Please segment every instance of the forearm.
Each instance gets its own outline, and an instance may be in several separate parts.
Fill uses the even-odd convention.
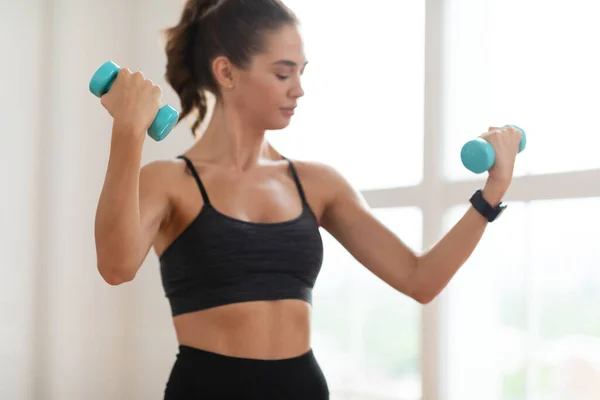
[[[452,278],[471,255],[481,239],[488,224],[487,220],[471,206],[466,213],[452,229],[430,250],[418,258],[417,267],[413,275],[412,286],[416,297],[424,302],[429,302],[439,294],[447,285]],[[504,190],[497,190],[491,185],[486,185],[483,194],[485,199],[494,206],[498,204],[504,193]]]
[[[139,246],[140,228],[139,183],[143,140],[139,140],[139,135],[129,135],[114,131],[120,128],[114,126],[113,131],[109,160],[104,183],[98,204],[95,222],[95,233],[98,267],[102,275],[127,274],[128,268],[134,268],[137,263],[141,251]]]

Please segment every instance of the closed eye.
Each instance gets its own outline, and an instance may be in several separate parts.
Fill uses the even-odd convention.
[[[276,75],[278,79],[283,80],[285,80],[289,78],[289,76],[287,76],[278,74]]]

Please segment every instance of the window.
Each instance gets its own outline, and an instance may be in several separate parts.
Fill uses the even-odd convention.
[[[491,226],[473,255],[449,286],[450,298],[448,347],[450,364],[449,377],[451,399],[478,398],[492,398],[506,400],[524,400],[538,398],[550,398],[558,400],[600,398],[600,268],[599,226],[597,218],[590,218],[600,207],[600,198],[587,199],[536,201],[528,203],[513,203],[500,219]],[[449,211],[445,220],[447,230],[464,212],[466,206],[458,206]]]
[[[424,1],[400,0],[367,3],[336,0],[321,1],[287,0],[285,2],[301,19],[306,56],[310,60],[302,80],[306,96],[301,99],[297,114],[286,132],[273,132],[269,138],[280,151],[301,158],[323,161],[335,167],[357,187],[363,190],[417,184],[422,178],[423,153]],[[332,23],[337,33],[332,34]]]
[[[420,304],[391,288],[359,263],[329,234],[323,232],[325,255],[323,270],[315,287],[313,319],[314,329],[313,338],[315,353],[328,380],[333,400],[358,400],[419,399],[421,391],[419,351]],[[422,217],[420,208],[405,208],[376,209],[376,216],[391,229],[413,250],[421,251]]]
[[[450,50],[448,54],[448,91],[452,100],[447,103],[448,129],[444,169],[449,180],[476,178],[462,166],[459,155],[462,144],[488,130],[489,125],[500,126],[511,123],[522,126],[528,134],[528,149],[520,154],[516,175],[564,172],[600,168],[600,160],[595,149],[600,142],[595,115],[600,106],[600,77],[597,72],[600,68],[600,60],[596,51],[600,28],[597,20],[600,15],[600,3],[586,0],[576,0],[565,2],[552,2],[536,0],[446,0],[449,16],[448,33]]]
[[[434,400],[455,400],[469,398],[508,400],[551,399],[555,400],[600,398],[600,371],[598,313],[600,281],[597,267],[600,263],[599,228],[600,184],[590,199],[585,191],[588,184],[560,185],[566,176],[570,182],[586,181],[584,170],[592,170],[600,183],[600,160],[594,156],[596,132],[584,126],[592,126],[590,107],[599,107],[595,94],[600,87],[597,75],[598,60],[590,51],[599,32],[594,20],[600,13],[600,6],[594,2],[546,2],[530,0],[444,0],[443,4],[445,72],[444,127],[440,142],[444,161],[443,168],[442,185],[449,198],[442,197],[432,219],[444,212],[443,232],[430,232],[425,224],[425,234],[440,237],[462,216],[467,206],[454,204],[456,189],[477,188],[470,180],[486,176],[472,174],[461,165],[459,154],[463,144],[493,126],[517,124],[528,133],[528,148],[518,156],[509,208],[502,218],[490,226],[471,258],[450,283],[439,318],[447,322],[440,334],[444,344],[437,360],[441,362],[445,390],[434,394]],[[518,181],[527,174],[528,187]],[[565,172],[561,177],[538,175]],[[541,188],[554,182],[552,189]]]

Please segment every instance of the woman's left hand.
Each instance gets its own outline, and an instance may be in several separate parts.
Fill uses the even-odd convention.
[[[483,191],[485,199],[493,206],[500,202],[510,185],[513,177],[514,166],[520,143],[522,134],[518,129],[511,127],[490,127],[487,133],[483,134],[481,137],[492,145],[495,153],[495,164],[488,170],[489,176]]]

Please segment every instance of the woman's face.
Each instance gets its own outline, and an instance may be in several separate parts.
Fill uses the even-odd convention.
[[[282,129],[288,126],[298,103],[298,99],[304,95],[301,83],[301,76],[307,63],[304,53],[302,38],[296,26],[288,25],[275,32],[265,34],[265,52],[254,56],[248,69],[237,71],[238,77],[235,88],[231,93],[235,106],[252,125],[261,129],[270,130]]]

